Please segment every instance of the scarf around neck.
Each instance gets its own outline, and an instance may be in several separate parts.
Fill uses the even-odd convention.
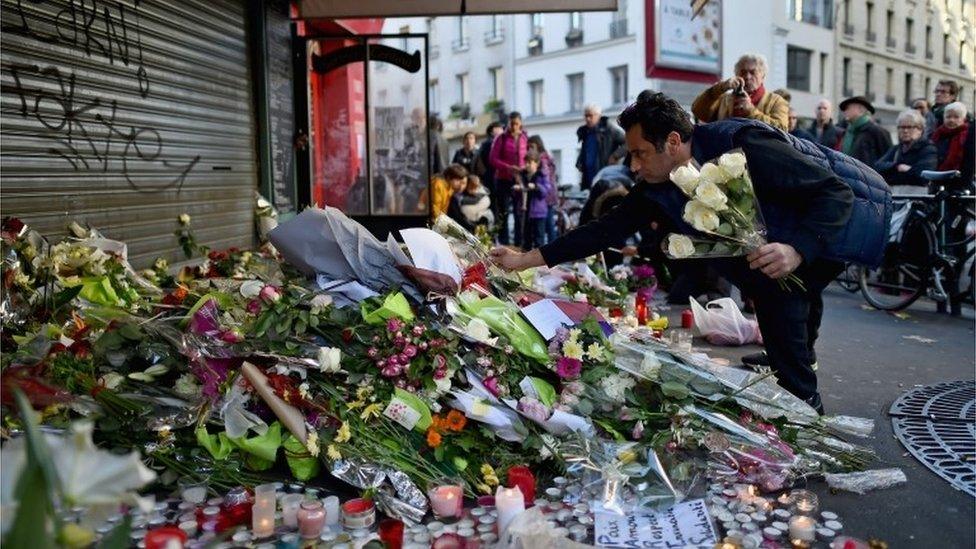
[[[964,144],[969,126],[969,122],[965,122],[955,129],[949,129],[944,125],[938,127],[932,135],[932,141],[938,143],[943,140],[949,140],[948,147],[946,156],[940,163],[937,169],[941,171],[948,170],[958,169],[962,162],[962,158],[964,151]]]
[[[842,141],[842,152],[849,155],[851,154],[855,137],[865,125],[869,122],[870,118],[868,113],[865,114],[849,124]]]

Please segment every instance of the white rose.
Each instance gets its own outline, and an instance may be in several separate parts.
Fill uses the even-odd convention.
[[[719,158],[719,165],[730,175],[735,178],[740,177],[744,174],[746,167],[746,158],[744,154],[740,153],[726,153]]]
[[[320,370],[323,372],[329,373],[338,372],[340,368],[341,357],[341,353],[340,349],[333,347],[319,347],[317,358]]]
[[[697,230],[705,232],[711,232],[718,228],[720,220],[716,212],[703,203],[697,200],[691,200],[686,205],[684,210],[683,219],[690,224]]]
[[[100,378],[100,384],[106,388],[112,390],[117,389],[125,377],[115,372],[109,372]]]
[[[439,379],[434,379],[435,387],[437,392],[441,394],[447,393],[451,389],[452,381],[451,376],[447,375]]]
[[[184,225],[189,225],[191,221],[191,217],[188,214],[184,213],[179,215],[178,219],[180,224],[186,226]]]
[[[478,318],[474,318],[466,324],[465,335],[479,342],[486,342],[490,341],[491,337],[490,331],[488,325],[482,320]]]
[[[319,294],[314,297],[310,302],[310,306],[311,310],[317,313],[329,306],[333,303],[333,299],[331,295],[325,294]]]
[[[691,256],[695,250],[694,245],[690,238],[684,235],[676,234],[670,234],[668,240],[668,254],[674,258],[679,259]]]
[[[731,178],[730,174],[721,167],[715,164],[706,164],[702,169],[700,175],[699,184],[712,183],[717,184],[723,184]]]
[[[247,299],[254,299],[259,295],[265,284],[259,280],[249,280],[242,283],[239,290],[242,296]]]
[[[647,351],[641,363],[640,368],[641,373],[648,379],[657,381],[662,364],[653,351]]]
[[[588,299],[587,294],[586,294],[582,292],[577,292],[573,297],[574,300],[579,302],[588,303]]]
[[[699,171],[693,166],[689,165],[685,165],[677,168],[670,173],[670,178],[686,195],[691,196],[699,182]]]
[[[697,200],[716,211],[722,211],[726,209],[727,197],[716,184],[710,182],[704,183],[698,186],[695,191],[695,196]]]

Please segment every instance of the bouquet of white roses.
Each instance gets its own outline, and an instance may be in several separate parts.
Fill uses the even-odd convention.
[[[685,221],[706,237],[695,237],[674,233],[669,234],[662,245],[666,254],[671,259],[745,256],[767,243],[766,228],[748,169],[745,155],[737,148],[704,164],[700,171],[690,164],[677,167],[670,173],[670,179],[690,199],[686,204],[682,216]],[[787,278],[803,287],[798,278],[792,275]]]

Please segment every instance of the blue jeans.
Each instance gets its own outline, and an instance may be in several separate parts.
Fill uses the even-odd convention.
[[[545,229],[547,238],[546,243],[552,242],[558,238],[556,218],[556,206],[550,205],[547,212],[547,216],[545,220]]]

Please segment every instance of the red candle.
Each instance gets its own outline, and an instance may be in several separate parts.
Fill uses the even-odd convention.
[[[171,526],[164,526],[147,531],[144,541],[146,549],[169,549],[173,547],[172,543],[177,542],[177,547],[183,547],[188,539],[188,534],[179,528]]]
[[[536,481],[530,469],[526,466],[519,465],[510,467],[507,473],[507,487],[510,488],[518,487],[523,495],[526,504],[531,505],[535,498],[536,485]]]
[[[402,545],[404,529],[404,522],[394,519],[385,519],[379,523],[379,535],[380,539],[385,545],[386,549],[401,549]]]
[[[646,298],[642,293],[637,293],[635,297],[635,311],[639,325],[642,326],[646,325],[648,318],[648,310]]]
[[[694,325],[694,315],[691,309],[686,309],[682,311],[681,321],[681,325],[683,329],[692,329]]]

